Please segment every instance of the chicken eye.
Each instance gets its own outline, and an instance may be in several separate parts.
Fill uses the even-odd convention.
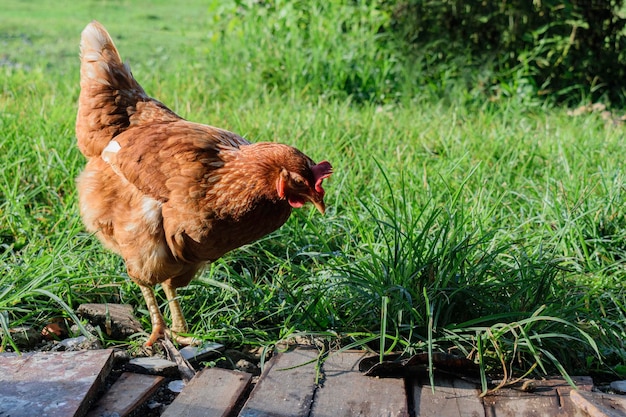
[[[299,189],[303,189],[308,187],[308,185],[305,179],[301,176],[297,174],[292,174],[291,178],[293,183],[293,187]]]

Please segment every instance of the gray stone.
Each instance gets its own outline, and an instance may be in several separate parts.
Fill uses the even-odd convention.
[[[94,337],[98,334],[98,330],[93,326],[89,323],[84,323],[83,325],[82,323],[82,328],[76,324],[71,325],[70,328],[70,334],[73,335],[82,335],[90,337]]]
[[[127,365],[128,369],[136,372],[154,375],[161,375],[170,377],[174,377],[178,376],[178,368],[176,363],[159,357],[141,357],[137,358],[131,359]]]
[[[155,400],[149,400],[146,405],[150,410],[154,410],[154,409],[163,407],[163,405],[162,403]]]
[[[102,349],[102,346],[99,340],[94,338],[89,338],[85,336],[79,336],[77,337],[65,339],[59,342],[57,346],[59,347],[58,350],[73,351]]]
[[[95,326],[99,326],[102,332],[112,339],[119,340],[125,340],[130,336],[143,330],[139,322],[134,315],[132,306],[119,304],[81,304],[77,309],[78,315],[86,319]]]
[[[186,385],[184,381],[180,380],[173,380],[175,381],[171,381],[168,385],[168,389],[173,392],[178,393],[182,392],[182,391],[185,386]]]
[[[223,344],[215,343],[209,343],[199,346],[187,346],[179,350],[180,355],[186,360],[190,362],[198,362],[206,360],[212,358],[217,357],[224,348]]]
[[[621,380],[619,381],[615,381],[611,382],[610,387],[613,391],[619,394],[626,394],[626,380]]]

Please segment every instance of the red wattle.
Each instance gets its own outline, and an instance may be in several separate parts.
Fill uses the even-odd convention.
[[[294,208],[299,208],[303,207],[305,202],[303,200],[289,197],[288,200],[289,204]]]

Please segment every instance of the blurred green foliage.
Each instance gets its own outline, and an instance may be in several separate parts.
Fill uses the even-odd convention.
[[[458,97],[459,86],[463,86],[465,98],[471,101],[515,97],[528,101],[575,104],[599,101],[616,106],[625,105],[626,65],[623,7],[623,0],[505,0],[501,1],[455,0],[361,0],[320,2],[267,0],[242,0],[237,2],[237,14],[243,20],[262,15],[273,34],[309,57],[310,64],[305,72],[294,74],[286,62],[264,75],[271,87],[290,85],[286,77],[297,75],[301,81],[322,85],[350,96],[357,102],[368,101],[385,102],[427,91],[440,97],[450,95]],[[269,49],[267,54],[280,54],[280,49]]]
[[[585,97],[591,100],[605,100],[615,104],[624,104],[624,86],[626,79],[626,66],[623,6],[623,0],[518,0],[486,1],[443,0],[423,1],[415,0],[393,1],[380,0],[379,5],[393,15],[388,28],[398,34],[415,55],[430,54],[434,65],[444,65],[455,56],[466,56],[470,67],[493,72],[486,80],[486,88],[505,90],[507,85],[530,88],[533,94],[545,96],[557,101],[576,102]]]

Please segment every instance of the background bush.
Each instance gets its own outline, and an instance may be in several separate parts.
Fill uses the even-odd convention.
[[[585,101],[603,101],[607,104],[623,105],[625,100],[626,58],[624,51],[623,0],[506,0],[502,1],[432,0],[394,0],[309,2],[305,1],[239,1],[234,14],[238,23],[260,16],[267,20],[267,28],[278,38],[287,40],[280,47],[270,46],[264,59],[276,59],[273,69],[262,74],[271,87],[289,87],[292,76],[326,96],[328,91],[350,96],[356,101],[385,102],[422,93],[424,89],[438,97],[455,95],[462,89],[467,100],[480,100],[515,96],[525,100],[546,99],[552,102],[575,104]],[[307,65],[297,67],[305,71],[291,71],[299,58],[306,60]],[[282,48],[294,48],[294,54],[285,55]]]
[[[623,0],[552,0],[542,1],[508,0],[495,2],[454,0],[432,1],[403,1],[381,1],[380,5],[392,14],[389,27],[407,44],[415,58],[428,61],[428,68],[435,68],[434,72],[459,57],[467,58],[470,70],[484,75],[482,87],[496,93],[514,93],[527,87],[532,94],[550,97],[558,101],[575,102],[584,97],[594,100],[604,99],[623,105],[625,75]]]

